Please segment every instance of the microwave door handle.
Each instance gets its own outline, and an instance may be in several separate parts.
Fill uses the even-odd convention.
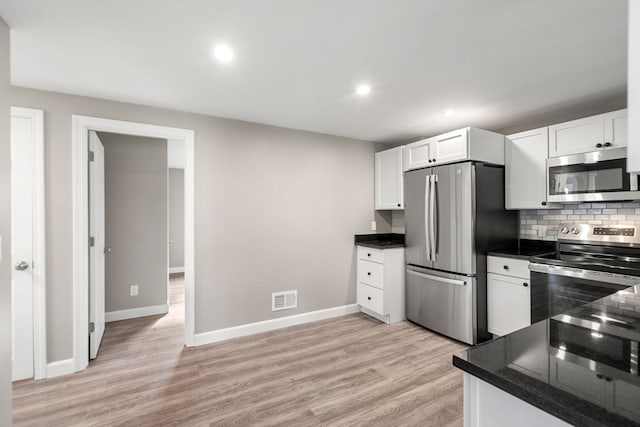
[[[425,245],[427,258],[428,262],[432,260],[430,244],[429,235],[429,204],[430,182],[430,175],[426,175],[425,178],[424,204],[424,218],[425,240]]]
[[[435,174],[431,176],[431,184],[430,205],[431,233],[430,235],[433,248],[432,247],[434,261],[437,261],[438,248],[438,244],[437,215],[437,189],[438,175]]]

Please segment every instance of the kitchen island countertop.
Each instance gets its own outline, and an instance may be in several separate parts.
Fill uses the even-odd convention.
[[[640,426],[640,380],[638,364],[638,351],[640,339],[640,285],[636,285],[606,297],[480,345],[453,356],[453,364],[464,371],[552,415],[573,425],[590,426],[611,425],[620,426]]]

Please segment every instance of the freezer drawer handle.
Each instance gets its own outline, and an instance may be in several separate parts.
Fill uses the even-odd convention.
[[[407,274],[408,274],[422,278],[428,279],[436,281],[454,285],[463,286],[467,285],[466,281],[452,279],[435,276],[422,273],[412,270],[407,270]]]

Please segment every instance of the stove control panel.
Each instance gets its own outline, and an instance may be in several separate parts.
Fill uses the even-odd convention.
[[[606,225],[606,226],[587,224],[565,224],[560,226],[558,233],[558,240],[562,241],[599,242],[606,242],[630,244],[640,244],[640,237],[636,226],[626,225]]]
[[[616,228],[608,227],[593,227],[593,234],[596,235],[620,236],[635,236],[635,227]]]

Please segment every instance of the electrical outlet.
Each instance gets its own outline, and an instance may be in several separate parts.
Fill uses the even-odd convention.
[[[131,285],[130,288],[130,296],[138,296],[139,294],[139,286],[137,285]]]
[[[377,227],[376,221],[372,221],[371,224],[371,229],[372,231],[376,231]]]

